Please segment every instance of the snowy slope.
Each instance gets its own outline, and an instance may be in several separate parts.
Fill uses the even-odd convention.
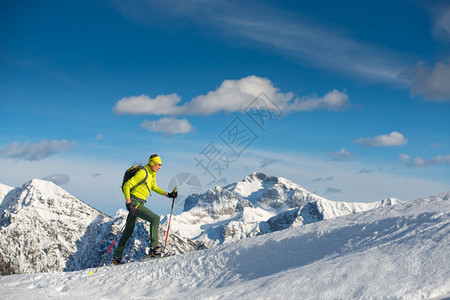
[[[88,270],[62,273],[13,275],[0,277],[0,293],[3,299],[31,298],[46,299],[129,299],[343,299],[443,299],[450,297],[450,192],[441,195],[327,220],[225,244],[209,249],[154,261],[126,264],[122,266],[101,268],[96,275],[89,275]]]
[[[3,198],[7,193],[13,189],[13,187],[0,183],[0,198]]]
[[[373,203],[336,202],[325,199],[306,190],[294,183],[282,177],[270,176],[261,172],[256,172],[244,178],[241,182],[222,187],[217,186],[200,195],[192,195],[186,199],[183,213],[173,218],[171,227],[177,234],[212,245],[225,243],[266,233],[354,213],[368,210],[383,206],[398,204],[399,200],[393,198]]]
[[[13,187],[8,186],[0,183],[0,207],[4,197],[12,190],[13,190]]]

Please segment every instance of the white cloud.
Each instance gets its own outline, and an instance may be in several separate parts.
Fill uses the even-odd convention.
[[[113,109],[117,114],[145,115],[162,115],[177,114],[180,108],[175,105],[180,102],[181,98],[175,94],[171,94],[169,95],[160,95],[154,98],[153,99],[146,95],[126,97],[118,101]]]
[[[309,111],[321,109],[324,109],[332,111],[341,111],[346,109],[350,107],[351,105],[349,97],[345,92],[341,92],[335,89],[329,92],[323,97],[312,96],[301,99],[297,99],[293,104],[288,104],[287,109],[289,111]]]
[[[329,153],[328,156],[332,161],[346,161],[351,159],[355,156],[350,152],[345,150],[347,149],[343,148],[340,151],[336,152]]]
[[[322,97],[312,96],[301,98],[295,98],[293,92],[284,93],[280,92],[269,79],[251,75],[237,80],[224,80],[218,88],[209,92],[205,95],[199,95],[183,105],[177,105],[181,100],[179,96],[175,94],[167,95],[160,95],[153,99],[146,95],[127,97],[118,101],[114,107],[114,111],[119,114],[131,114],[136,115],[140,114],[157,115],[212,115],[221,112],[244,112],[260,95],[265,95],[267,109],[281,111],[285,113],[300,111],[309,111],[323,109],[335,111],[343,111],[351,106],[349,96],[344,92],[333,90]]]
[[[244,111],[262,92],[277,104],[283,106],[293,97],[292,93],[282,94],[273,85],[269,79],[255,76],[248,76],[238,80],[224,80],[220,86],[215,90],[209,92],[205,95],[200,95],[181,106],[177,105],[181,99],[178,95],[174,94],[168,95],[160,95],[153,99],[146,95],[127,97],[118,101],[114,107],[114,111],[119,114],[132,114],[136,115],[140,114],[157,115],[211,115],[222,111],[229,112]]]
[[[64,140],[56,140],[50,141],[46,140],[42,140],[36,143],[32,143],[26,142],[22,144],[15,142],[0,150],[0,155],[4,157],[21,159],[33,161],[42,159],[57,153],[71,150],[77,147],[77,143],[73,141],[71,142]]]
[[[367,174],[372,172],[368,169],[364,168],[360,170],[358,174]]]
[[[424,62],[418,62],[415,67],[410,67],[406,68],[400,73],[399,78],[405,79],[411,83],[411,94],[414,95],[419,94],[423,95],[425,99],[429,100],[444,101],[450,101],[450,63],[442,62],[437,62],[432,70],[425,66]]]
[[[265,159],[263,159],[260,163],[259,167],[261,168],[265,168],[272,164],[279,162],[279,160],[267,158]]]
[[[334,176],[329,176],[325,178],[322,178],[322,177],[311,179],[313,180],[310,180],[311,183],[324,182],[328,181],[332,181],[334,180]]]
[[[433,10],[434,17],[433,34],[436,38],[443,41],[448,42],[450,41],[450,6],[445,7],[440,5],[437,5]]]
[[[67,175],[61,174],[51,174],[51,175],[44,177],[43,180],[51,181],[57,185],[63,185],[68,183],[69,182],[69,178]]]
[[[161,132],[168,136],[172,135],[181,134],[185,134],[190,132],[195,128],[185,119],[163,118],[156,121],[152,121],[148,120],[144,121],[141,125],[141,127],[151,132]]]
[[[406,145],[408,141],[402,134],[396,131],[394,131],[389,134],[385,135],[379,135],[374,138],[362,138],[355,141],[356,143],[361,145],[363,147],[382,147],[401,146]]]
[[[220,86],[216,90],[208,92],[206,95],[201,95],[196,97],[190,102],[185,105],[185,113],[190,114],[196,114],[209,115],[217,113],[221,111],[229,112],[244,111],[259,95],[264,94],[275,104],[281,107],[285,106],[287,102],[293,98],[293,93],[281,93],[278,89],[274,87],[272,83],[269,79],[251,75],[238,80],[224,80]]]
[[[418,157],[414,158],[411,162],[411,156],[405,154],[401,154],[403,155],[400,155],[400,159],[406,167],[424,167],[433,165],[446,164],[450,164],[450,155],[442,156],[437,156],[428,160]]]
[[[324,191],[324,194],[333,194],[342,193],[342,190],[337,188],[329,187]]]

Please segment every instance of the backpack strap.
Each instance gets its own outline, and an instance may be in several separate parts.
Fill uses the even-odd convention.
[[[130,192],[140,185],[144,183],[146,184],[147,188],[150,192],[150,189],[147,184],[146,181],[148,177],[148,172],[146,168],[144,166],[143,168],[146,174],[143,180],[142,180],[136,185],[130,189]]]

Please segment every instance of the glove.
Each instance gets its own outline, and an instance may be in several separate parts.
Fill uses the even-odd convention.
[[[177,198],[178,194],[179,193],[175,190],[176,191],[173,191],[167,194],[167,197],[170,198]]]
[[[136,215],[137,211],[137,208],[130,202],[131,203],[127,203],[126,206],[126,207],[130,214],[132,216]]]

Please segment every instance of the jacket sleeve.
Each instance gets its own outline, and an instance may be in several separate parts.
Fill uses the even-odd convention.
[[[154,179],[153,184],[151,189],[157,193],[161,195],[164,195],[165,193],[166,192],[157,186],[156,179],[155,181]]]
[[[141,182],[145,177],[146,173],[144,169],[141,169],[131,178],[123,185],[123,191],[125,198],[125,199],[130,198],[130,190]]]

